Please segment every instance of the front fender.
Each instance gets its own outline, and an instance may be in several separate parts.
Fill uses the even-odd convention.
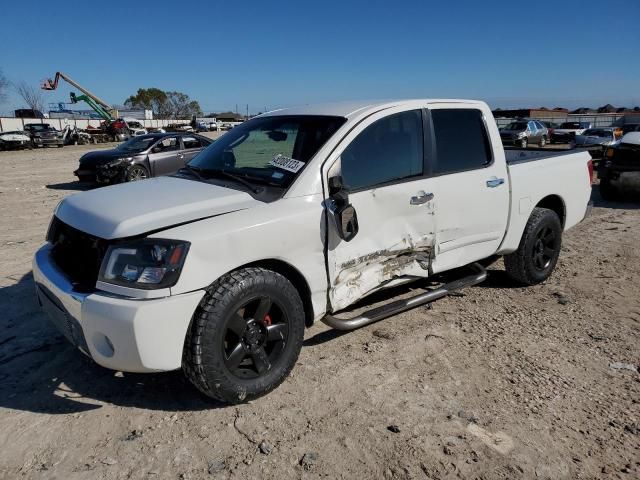
[[[191,245],[179,280],[171,290],[172,295],[206,288],[222,276],[245,265],[265,261],[274,260],[288,264],[301,274],[309,288],[315,317],[325,313],[326,307],[327,282],[323,238],[324,230],[322,194],[286,199],[248,209],[228,213],[155,233],[152,237],[167,238],[188,241]]]

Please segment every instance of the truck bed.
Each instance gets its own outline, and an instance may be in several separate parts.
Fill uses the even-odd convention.
[[[505,148],[505,157],[508,165],[510,165],[546,159],[576,153],[576,149],[557,149],[553,150],[549,149],[539,149],[537,150],[531,149]]]

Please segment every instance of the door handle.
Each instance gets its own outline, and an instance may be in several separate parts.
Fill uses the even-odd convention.
[[[419,205],[424,204],[430,201],[434,198],[434,194],[432,193],[426,193],[423,191],[419,191],[416,196],[412,196],[410,200],[410,204],[413,205]]]
[[[486,181],[486,183],[487,187],[492,188],[494,188],[504,184],[505,181],[504,178],[492,178]]]

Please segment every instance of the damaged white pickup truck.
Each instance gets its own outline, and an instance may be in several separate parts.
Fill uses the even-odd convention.
[[[301,349],[305,327],[319,319],[338,329],[353,329],[449,294],[453,290],[481,282],[487,274],[477,261],[503,254],[508,274],[521,285],[543,282],[556,267],[563,231],[579,223],[587,214],[591,188],[590,154],[516,150],[505,153],[490,109],[483,102],[459,100],[409,100],[396,102],[328,105],[288,109],[263,114],[231,130],[194,158],[178,174],[84,192],[68,197],[58,205],[47,235],[47,243],[36,253],[33,267],[38,299],[65,336],[100,365],[121,371],[148,372],[180,369],[204,394],[230,403],[255,398],[277,387],[291,371]],[[450,283],[361,312],[349,315],[350,307],[373,292],[461,267],[459,277]]]

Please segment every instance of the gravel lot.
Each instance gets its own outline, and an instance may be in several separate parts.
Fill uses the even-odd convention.
[[[31,257],[43,240],[53,209],[59,200],[79,190],[72,173],[81,154],[97,146],[78,146],[55,149],[0,153],[0,254],[0,478],[76,479],[231,478],[549,478],[640,478],[640,350],[639,346],[640,312],[640,203],[610,204],[593,195],[596,206],[591,217],[567,234],[556,273],[544,285],[515,289],[504,275],[500,261],[492,266],[488,282],[478,287],[345,335],[319,324],[308,330],[300,359],[290,379],[272,394],[243,406],[228,407],[208,402],[177,373],[146,375],[125,374],[100,368],[67,344],[38,309],[32,288]]]

